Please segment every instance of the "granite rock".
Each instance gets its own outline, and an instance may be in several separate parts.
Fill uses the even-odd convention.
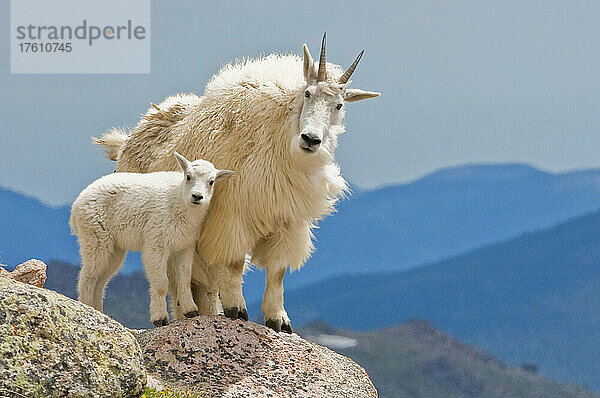
[[[175,321],[166,326],[141,332],[137,336],[141,346],[148,374],[160,384],[193,392],[203,393],[213,397],[297,397],[377,397],[377,392],[364,369],[351,360],[328,349],[303,339],[295,334],[277,333],[259,324],[229,319],[222,316],[201,316],[194,318]]]
[[[6,278],[0,278],[0,396],[21,397],[139,397],[143,392],[146,382],[146,373],[143,366],[141,350],[132,332],[107,316],[90,307],[52,291],[35,287]]]
[[[36,259],[31,259],[19,265],[11,272],[7,271],[0,266],[0,276],[12,279],[38,287],[43,287],[46,279],[46,269],[47,267],[45,263]]]

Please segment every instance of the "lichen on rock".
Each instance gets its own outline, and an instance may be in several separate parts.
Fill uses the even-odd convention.
[[[376,397],[377,393],[365,370],[353,361],[326,348],[303,339],[297,335],[282,334],[255,323],[229,319],[222,316],[202,317],[174,321],[167,326],[142,332],[138,336],[149,375],[163,383],[194,392],[202,392],[214,397],[347,397],[358,398]]]
[[[5,278],[0,278],[0,396],[56,397],[139,397],[143,392],[146,382],[146,373],[143,366],[140,348],[134,336],[125,328],[117,322],[90,307],[52,291],[35,287]]]

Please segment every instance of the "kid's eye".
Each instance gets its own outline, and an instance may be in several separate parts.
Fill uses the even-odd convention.
[[[307,89],[305,92],[305,97],[308,98],[309,98],[311,94],[310,93]]]
[[[191,180],[191,175],[187,174],[186,178],[188,182],[189,181]]]
[[[342,108],[343,104],[339,103],[341,104],[337,104],[336,109],[339,110]]]
[[[214,184],[214,180],[211,180],[209,183],[210,187],[211,186]]]

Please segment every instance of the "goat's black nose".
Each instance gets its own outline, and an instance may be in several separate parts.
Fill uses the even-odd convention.
[[[192,198],[197,201],[200,200],[204,199],[203,198],[203,196],[202,195],[192,194]]]
[[[318,145],[322,142],[320,138],[315,135],[303,133],[302,135],[301,133],[301,138],[310,146]]]

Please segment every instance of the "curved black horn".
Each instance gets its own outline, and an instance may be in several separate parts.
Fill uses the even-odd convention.
[[[352,64],[339,79],[338,82],[343,84],[347,83],[357,66],[364,53],[363,49]]]
[[[317,82],[321,82],[325,81],[327,75],[326,68],[326,31],[323,36],[320,56],[319,63],[319,67],[317,77]]]

